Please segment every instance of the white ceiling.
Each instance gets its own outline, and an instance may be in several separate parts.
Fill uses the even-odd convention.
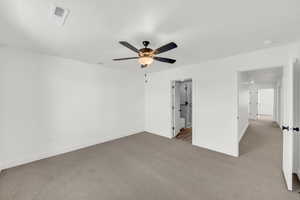
[[[149,1],[139,0],[19,0],[0,0],[0,45],[16,46],[52,55],[56,55],[92,63],[102,62],[106,67],[138,70],[139,66],[135,60],[119,62],[114,62],[110,59],[136,55],[132,52],[117,43],[121,40],[125,40],[140,48],[142,40],[151,40],[153,49],[173,40],[180,47],[160,56],[176,58],[177,62],[173,65],[155,62],[150,69],[156,71],[185,65],[198,63],[205,60],[223,57],[269,47],[262,43],[266,40],[272,40],[274,45],[283,44],[300,39],[300,0],[228,0],[224,1],[216,0],[193,0],[188,1],[178,0],[153,0]],[[51,5],[57,5],[69,9],[70,13],[64,26],[58,26],[50,16]]]

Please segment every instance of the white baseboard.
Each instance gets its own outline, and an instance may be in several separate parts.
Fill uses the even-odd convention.
[[[249,121],[245,126],[242,131],[242,133],[239,138],[239,141],[241,141],[241,140],[245,134],[248,128],[249,124]]]
[[[128,134],[120,136],[109,138],[103,139],[99,141],[94,142],[90,142],[85,144],[76,145],[62,148],[62,149],[51,151],[53,152],[46,152],[35,154],[36,155],[31,155],[25,158],[10,161],[2,163],[1,163],[0,167],[0,171],[6,169],[29,163],[40,160],[55,156],[66,153],[89,147],[92,146],[106,142],[118,139],[132,135],[137,134],[135,133],[131,133],[133,134]]]
[[[225,149],[218,148],[215,146],[209,146],[211,145],[197,143],[197,141],[194,142],[194,139],[193,141],[193,145],[199,147],[199,148],[203,148],[211,151],[220,153],[226,155],[233,157],[239,157],[238,151],[230,152],[223,150]]]
[[[172,135],[174,134],[172,133],[168,135],[161,134],[158,132],[145,130],[146,133],[150,133],[151,134],[156,135],[170,139],[173,139],[171,138],[176,137]]]

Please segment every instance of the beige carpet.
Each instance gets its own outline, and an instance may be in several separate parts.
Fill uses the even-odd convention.
[[[203,149],[179,140],[173,140],[150,134],[144,133],[138,134],[78,151],[6,170],[0,176],[0,200],[7,200],[184,200],[269,200],[279,200],[300,199],[300,194],[288,192],[285,187],[281,172],[281,136],[278,128],[269,122],[253,122],[247,132],[241,143],[241,150],[242,154],[240,158],[235,158]]]

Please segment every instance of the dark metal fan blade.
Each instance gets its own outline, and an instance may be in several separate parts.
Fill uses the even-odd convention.
[[[176,60],[168,58],[158,57],[154,57],[154,59],[162,62],[171,63],[172,64],[176,62]]]
[[[125,41],[120,41],[119,43],[128,48],[137,53],[139,53],[139,50],[127,42]]]
[[[112,59],[115,61],[130,60],[131,59],[137,59],[140,57],[126,57],[128,58],[124,58]]]
[[[149,65],[141,65],[141,68],[145,68]]]
[[[172,43],[169,43],[155,50],[154,53],[155,55],[168,51],[177,47],[177,43],[176,45],[174,42],[170,42]]]

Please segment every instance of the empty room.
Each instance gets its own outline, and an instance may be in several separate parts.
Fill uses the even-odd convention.
[[[268,200],[300,200],[300,2],[296,0],[264,0],[238,1],[194,0],[190,1],[174,0],[157,1],[125,0],[0,0],[0,200],[153,200],[197,199],[210,200],[246,200],[261,199]]]

